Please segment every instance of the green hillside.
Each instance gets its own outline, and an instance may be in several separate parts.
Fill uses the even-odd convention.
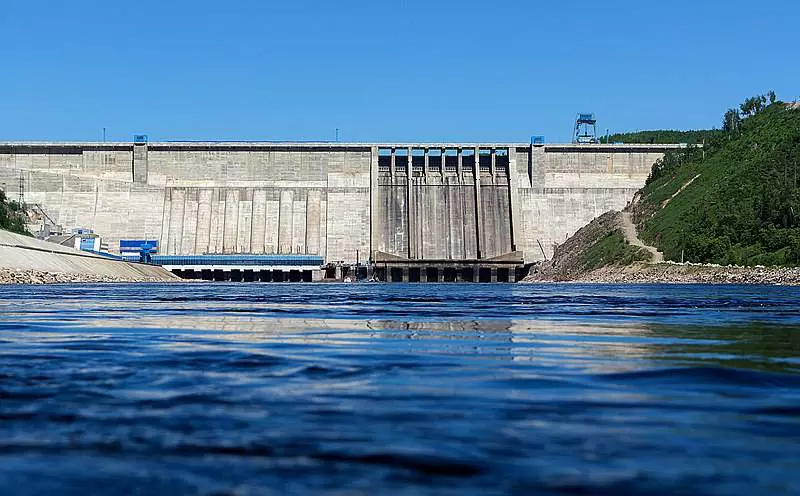
[[[0,229],[22,234],[29,234],[26,229],[22,217],[18,213],[19,208],[16,202],[9,202],[6,197],[4,192],[0,189]]]
[[[715,132],[704,148],[691,147],[668,154],[654,166],[634,213],[641,238],[663,250],[666,259],[680,261],[682,254],[685,261],[748,265],[800,265],[800,196],[798,162],[800,158],[800,110],[775,101],[774,95],[770,94],[771,104],[767,105],[767,95],[749,99],[736,110],[729,110],[723,121],[725,130]]]

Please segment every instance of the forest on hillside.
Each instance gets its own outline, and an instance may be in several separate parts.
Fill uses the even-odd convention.
[[[669,130],[651,130],[647,131],[642,131],[612,134],[608,138],[602,137],[601,142],[606,143],[649,144],[669,144],[682,143],[695,145],[699,145],[711,140],[724,133],[719,130],[691,130],[687,131]]]
[[[660,248],[669,260],[744,265],[800,265],[800,196],[798,162],[800,158],[800,110],[779,101],[770,93],[749,98],[738,107],[729,109],[722,118],[722,129],[709,131],[705,135],[705,147],[693,146],[668,153],[654,165],[635,212],[640,233],[644,239]]]

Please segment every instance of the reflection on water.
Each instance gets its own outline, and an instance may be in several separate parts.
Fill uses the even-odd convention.
[[[800,449],[800,289],[775,287],[528,285],[169,285],[97,285],[0,288],[0,485],[7,494],[114,492],[269,493],[345,492],[350,493],[580,492],[791,493],[800,491]]]

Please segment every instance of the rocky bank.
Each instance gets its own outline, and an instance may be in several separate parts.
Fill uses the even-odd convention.
[[[43,284],[66,283],[115,283],[138,282],[183,282],[179,279],[166,279],[162,277],[123,277],[106,275],[73,273],[51,272],[35,270],[16,270],[0,268],[0,284]]]
[[[596,283],[672,283],[745,284],[800,285],[800,268],[792,267],[746,267],[664,262],[655,264],[638,262],[627,266],[607,266],[566,279],[537,275],[534,270],[524,281],[529,282],[553,282],[562,281]]]

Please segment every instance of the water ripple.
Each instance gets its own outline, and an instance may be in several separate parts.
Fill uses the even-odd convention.
[[[5,494],[165,493],[234,494],[545,493],[794,494],[800,491],[800,289],[779,287],[559,285],[261,285],[257,284],[99,285],[0,288],[0,486]]]

